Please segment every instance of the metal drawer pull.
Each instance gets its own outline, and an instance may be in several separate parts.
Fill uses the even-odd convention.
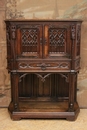
[[[40,63],[42,64],[37,64],[37,67],[41,67],[41,68],[43,71],[47,69],[45,68],[50,66],[50,64]]]

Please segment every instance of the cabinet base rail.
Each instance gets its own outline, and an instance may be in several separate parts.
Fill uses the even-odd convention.
[[[61,102],[52,102],[48,101],[42,102],[38,101],[40,102],[26,102],[28,101],[24,102],[23,101],[19,103],[19,108],[18,110],[14,110],[13,103],[11,102],[8,108],[9,114],[10,112],[11,119],[16,120],[27,119],[25,118],[32,119],[65,119],[69,121],[75,121],[80,111],[79,107],[77,103],[74,104],[74,109],[73,111],[69,111],[68,104],[68,102],[67,101]]]

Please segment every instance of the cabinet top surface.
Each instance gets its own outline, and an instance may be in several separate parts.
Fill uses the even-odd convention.
[[[82,22],[82,20],[80,19],[6,19],[5,22]]]

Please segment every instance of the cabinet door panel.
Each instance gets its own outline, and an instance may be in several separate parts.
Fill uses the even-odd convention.
[[[19,56],[27,57],[28,56],[30,58],[35,58],[33,57],[37,58],[42,57],[42,26],[38,25],[19,25],[19,28],[17,30],[18,37],[17,38],[17,47],[18,45],[17,49],[18,48],[17,52]]]
[[[70,56],[70,45],[71,47],[70,42],[71,44],[70,37],[70,31],[69,33],[70,26],[68,25],[61,25],[63,26],[59,25],[55,25],[51,26],[49,25],[45,25],[45,33],[44,38],[45,36],[44,52],[44,56],[46,57],[49,56],[47,57],[51,56],[49,57],[54,56],[52,57],[59,56]]]

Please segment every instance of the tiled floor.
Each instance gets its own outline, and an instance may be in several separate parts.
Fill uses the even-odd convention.
[[[25,119],[18,121],[13,121],[11,120],[8,112],[6,108],[2,109],[0,109],[0,130],[87,130],[87,109],[82,109],[81,108],[80,113],[76,121],[72,122],[64,120],[37,120],[35,119],[36,120],[31,119],[33,120],[28,119],[26,120],[27,119],[23,120]]]

